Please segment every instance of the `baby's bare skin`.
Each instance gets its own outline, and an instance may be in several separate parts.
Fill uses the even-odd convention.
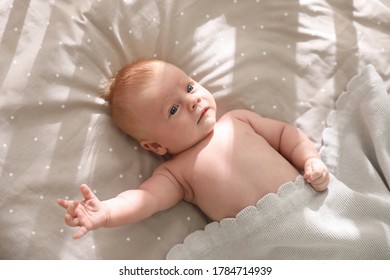
[[[213,131],[203,141],[164,164],[154,174],[165,174],[173,181],[177,181],[178,187],[183,189],[184,199],[197,205],[211,220],[220,220],[227,217],[234,217],[241,210],[249,205],[255,205],[260,198],[269,193],[275,193],[280,185],[289,181],[293,181],[299,174],[295,168],[247,123],[239,119],[244,117],[246,112],[242,111],[234,111],[223,116],[217,123]]]
[[[122,89],[121,106],[128,104],[136,117],[132,121],[133,128],[136,119],[138,126],[137,135],[133,135],[125,117],[127,110],[121,114],[113,110],[113,117],[124,132],[138,139],[141,147],[160,155],[170,154],[174,157],[156,169],[152,176],[140,185],[138,189],[130,189],[109,200],[100,201],[86,185],[81,185],[80,190],[83,196],[83,201],[58,199],[58,204],[67,210],[65,221],[68,226],[80,227],[72,238],[80,238],[89,231],[102,227],[113,227],[142,220],[158,212],[171,208],[181,200],[185,200],[198,206],[210,219],[218,221],[224,218],[234,217],[245,207],[256,204],[258,200],[268,193],[275,193],[282,184],[294,180],[303,170],[305,179],[318,191],[326,190],[329,180],[328,171],[310,140],[298,130],[289,124],[262,117],[252,112],[244,110],[231,111],[217,120],[215,101],[211,93],[194,81],[178,68],[162,61],[152,61],[153,71],[152,80],[142,92],[128,93],[129,88]]]

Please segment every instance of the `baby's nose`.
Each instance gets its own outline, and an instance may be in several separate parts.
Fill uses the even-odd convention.
[[[191,96],[190,99],[189,106],[191,111],[195,110],[200,102],[201,102],[201,98],[195,96]]]

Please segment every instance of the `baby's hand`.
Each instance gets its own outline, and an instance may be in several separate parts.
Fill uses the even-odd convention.
[[[322,191],[326,190],[329,182],[329,172],[326,166],[323,161],[318,158],[311,158],[307,160],[306,160],[304,168],[304,177],[307,181],[307,182],[311,184],[314,189],[318,191]]]
[[[75,200],[69,200],[57,199],[57,203],[62,207],[68,211],[65,215],[65,222],[68,226],[75,227],[80,227],[79,229],[73,236],[74,239],[78,239],[84,235],[89,231],[96,229],[103,226],[107,223],[108,217],[107,211],[104,205],[94,194],[87,185],[81,185],[80,190],[83,196],[84,200],[80,202],[81,201]]]

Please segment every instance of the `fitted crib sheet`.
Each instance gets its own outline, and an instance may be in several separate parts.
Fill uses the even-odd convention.
[[[219,115],[233,109],[246,109],[296,125],[320,148],[327,117],[348,81],[367,64],[372,64],[383,79],[388,91],[390,80],[390,10],[378,0],[358,1],[235,0],[221,1],[191,0],[187,1],[169,0],[139,1],[135,0],[59,1],[17,1],[5,0],[0,2],[0,114],[0,259],[163,259],[173,245],[182,242],[188,234],[205,227],[208,221],[196,207],[184,202],[169,210],[158,214],[140,223],[113,229],[99,229],[76,241],[71,238],[74,230],[63,223],[64,210],[56,205],[56,198],[80,199],[79,184],[88,183],[100,199],[107,199],[129,188],[136,188],[163,160],[141,149],[137,143],[118,130],[111,121],[108,106],[101,98],[101,85],[124,65],[136,59],[155,58],[165,60],[181,68],[213,93],[217,102]]]

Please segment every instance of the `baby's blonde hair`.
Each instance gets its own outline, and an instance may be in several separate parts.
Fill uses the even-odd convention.
[[[162,62],[154,59],[149,60],[143,60],[134,62],[127,65],[118,71],[116,75],[109,79],[103,89],[103,93],[102,98],[106,100],[111,105],[112,113],[112,117],[117,126],[127,134],[138,140],[140,140],[142,133],[141,129],[138,124],[140,117],[135,115],[132,109],[137,106],[136,101],[138,94],[148,86],[152,80],[157,64]]]

